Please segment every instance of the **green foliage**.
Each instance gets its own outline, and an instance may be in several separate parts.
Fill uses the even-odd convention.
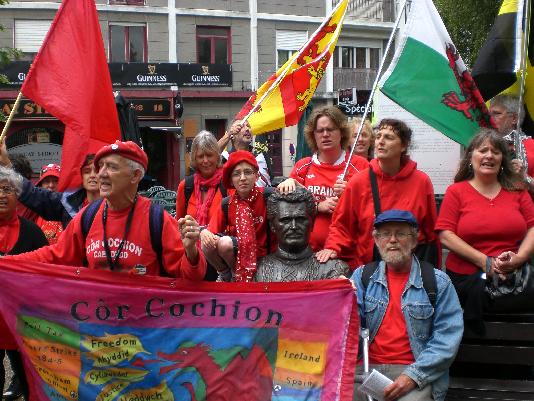
[[[440,14],[453,42],[457,48],[464,61],[468,67],[472,67],[476,59],[480,49],[484,43],[498,13],[501,2],[496,0],[434,0],[434,3]]]

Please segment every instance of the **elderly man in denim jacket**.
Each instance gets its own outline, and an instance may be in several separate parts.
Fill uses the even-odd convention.
[[[463,323],[462,312],[457,295],[447,275],[440,271],[434,269],[436,285],[436,300],[432,303],[423,285],[420,262],[412,253],[417,244],[418,232],[417,222],[412,213],[400,210],[387,210],[375,218],[373,236],[382,259],[370,277],[366,287],[362,282],[363,267],[356,270],[351,279],[355,284],[362,328],[369,328],[369,354],[370,368],[379,371],[394,381],[384,389],[384,400],[389,401],[444,400],[448,386],[448,370],[456,355],[463,333]],[[364,394],[357,390],[354,399],[365,400]]]

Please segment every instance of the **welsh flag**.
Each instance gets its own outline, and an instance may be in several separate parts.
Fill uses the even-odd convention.
[[[399,44],[391,64],[380,81],[379,86],[381,92],[406,110],[458,143],[467,145],[474,134],[482,127],[490,126],[490,118],[482,97],[465,65],[457,51],[432,1],[428,0],[413,0],[406,26],[399,39]]]
[[[247,120],[254,135],[257,135],[297,124],[307,105],[312,98],[315,91],[325,72],[326,68],[335,48],[341,29],[347,6],[349,0],[342,0],[325,20],[304,46],[296,53],[251,96],[240,112],[236,115],[236,119],[242,119],[249,116]]]

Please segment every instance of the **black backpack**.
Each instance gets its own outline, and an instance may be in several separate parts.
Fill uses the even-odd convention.
[[[152,202],[150,206],[149,217],[149,228],[152,247],[156,254],[160,268],[160,276],[168,276],[168,274],[163,267],[162,258],[162,241],[163,219],[164,210],[161,205]],[[86,238],[94,220],[96,214],[102,203],[103,199],[98,199],[87,206],[82,215],[81,222],[81,227],[84,240]],[[84,264],[87,264],[86,259]]]
[[[419,261],[421,270],[421,274],[424,288],[431,303],[433,307],[435,307],[437,295],[437,286],[434,268],[431,264],[425,261]],[[361,278],[364,291],[366,292],[370,279],[370,278],[374,273],[377,270],[379,262],[378,261],[374,261],[364,265]]]

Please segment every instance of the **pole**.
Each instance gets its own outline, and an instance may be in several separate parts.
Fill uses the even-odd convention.
[[[311,42],[311,41],[315,39],[316,34],[330,21],[332,17],[339,7],[343,4],[344,0],[341,0],[332,13],[331,13],[329,18],[325,19],[319,27],[308,40],[295,55],[293,55],[287,63],[287,67],[283,71],[271,85],[270,87],[256,103],[254,106],[244,118],[241,122],[243,125],[248,119],[259,107],[265,98],[277,87],[279,82],[285,77],[293,64],[292,60],[296,60],[300,55],[302,51],[304,51]],[[342,24],[344,19],[344,14],[339,23]],[[326,49],[327,52],[329,50],[329,46]]]
[[[14,105],[5,124],[1,134],[0,137],[0,145],[4,140],[7,134],[8,129],[15,114],[19,106],[21,98],[22,98],[22,92],[19,92],[14,104]]]
[[[526,153],[524,152],[523,145],[520,138],[521,128],[521,122],[525,113],[523,104],[526,78],[526,76],[529,30],[530,30],[529,23],[531,16],[531,0],[525,0],[523,4],[524,5],[523,14],[523,28],[520,69],[521,74],[519,94],[517,126],[516,127],[512,134],[516,157],[520,159],[525,167],[527,169],[527,164]]]
[[[342,180],[344,180],[350,163],[350,160],[354,152],[356,145],[361,133],[364,122],[367,117],[369,111],[370,105],[374,96],[378,83],[380,77],[385,63],[386,58],[389,52],[398,27],[400,23],[401,18],[406,9],[406,5],[409,0],[404,0],[402,8],[397,17],[393,28],[387,44],[373,84],[372,89],[367,102],[356,137],[353,144],[342,175]]]

